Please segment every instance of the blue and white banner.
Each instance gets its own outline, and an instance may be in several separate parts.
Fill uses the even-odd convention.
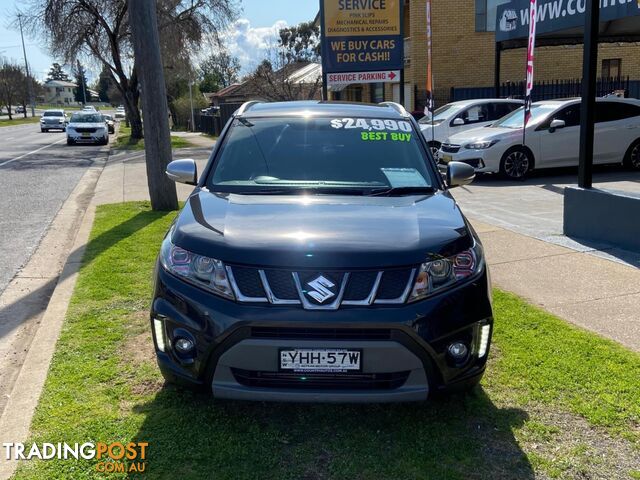
[[[537,35],[563,30],[582,27],[585,21],[584,16],[586,8],[586,0],[538,0],[536,6],[536,29]],[[497,7],[495,38],[497,42],[508,40],[527,38],[529,33],[530,19],[530,0],[513,0]],[[640,0],[600,0],[600,22],[606,22],[632,16],[640,15]]]

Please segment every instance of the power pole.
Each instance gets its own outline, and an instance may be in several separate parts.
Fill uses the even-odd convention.
[[[78,75],[80,76],[80,80],[82,84],[83,102],[83,106],[85,106],[87,102],[86,98],[86,94],[85,79],[84,70],[79,60],[77,60]]]
[[[31,108],[32,117],[36,116],[35,115],[35,105],[33,93],[33,88],[27,59],[23,33],[22,23],[21,19],[22,15],[18,14],[19,23],[22,43],[23,54],[24,58],[27,81],[27,85],[29,97]]]
[[[189,94],[190,100],[191,120],[191,131],[195,133],[195,128],[194,109],[193,104],[192,87],[191,80],[189,80]]]
[[[165,175],[166,168],[172,159],[166,90],[162,64],[157,23],[156,0],[128,0],[129,20],[132,32],[136,69],[141,82],[141,94],[144,119],[143,123],[145,143],[146,166],[149,192],[152,209],[156,211],[174,210],[178,209],[178,203],[175,183]]]

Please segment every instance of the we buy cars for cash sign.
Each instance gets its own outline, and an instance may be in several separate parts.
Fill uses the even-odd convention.
[[[375,72],[399,70],[403,67],[403,43],[401,17],[403,0],[321,0],[322,46],[322,59],[324,73],[350,72]]]

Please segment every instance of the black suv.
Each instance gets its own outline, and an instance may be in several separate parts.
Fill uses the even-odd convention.
[[[168,381],[203,387],[219,398],[290,401],[338,401],[371,402],[424,400],[435,391],[471,388],[479,382],[485,367],[493,323],[489,277],[480,241],[447,189],[473,180],[473,168],[453,161],[448,166],[446,182],[438,171],[415,120],[397,103],[374,105],[309,101],[274,103],[247,102],[227,123],[199,180],[194,160],[177,160],[168,165],[167,174],[176,181],[196,186],[164,239],[158,261],[151,322],[159,366]]]

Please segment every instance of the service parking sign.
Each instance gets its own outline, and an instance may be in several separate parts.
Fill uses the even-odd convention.
[[[324,73],[380,71],[392,71],[402,69],[403,63],[402,0],[321,0],[322,40],[322,59]]]

